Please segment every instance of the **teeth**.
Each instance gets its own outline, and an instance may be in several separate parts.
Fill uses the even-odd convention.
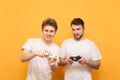
[[[50,38],[48,35],[46,38]]]

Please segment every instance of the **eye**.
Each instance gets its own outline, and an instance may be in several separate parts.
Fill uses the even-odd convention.
[[[48,30],[45,30],[45,32],[48,32]]]
[[[50,30],[50,32],[54,32],[54,30]]]
[[[75,29],[72,29],[72,31],[75,31]]]
[[[81,28],[77,28],[77,30],[81,30]]]

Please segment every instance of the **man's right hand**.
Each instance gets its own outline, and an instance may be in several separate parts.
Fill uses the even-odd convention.
[[[46,57],[45,50],[39,50],[41,51],[36,51],[34,52],[35,56],[38,56],[43,58]]]
[[[66,57],[65,62],[67,65],[70,65],[74,62],[69,58],[67,58]]]

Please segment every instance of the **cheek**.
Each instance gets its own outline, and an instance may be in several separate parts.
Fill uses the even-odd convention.
[[[83,30],[80,30],[79,33],[82,34],[83,34]]]
[[[54,34],[56,33],[51,33],[52,36],[56,35]]]
[[[76,31],[72,31],[73,35],[75,32]]]
[[[45,35],[47,33],[43,31],[42,34]]]

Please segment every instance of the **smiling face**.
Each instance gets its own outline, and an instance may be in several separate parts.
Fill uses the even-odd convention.
[[[71,25],[72,29],[72,32],[75,40],[79,40],[83,37],[84,31],[84,27],[83,29],[82,25],[73,25],[75,24]]]
[[[51,42],[56,32],[54,27],[49,25],[47,25],[42,29],[42,33],[44,41],[48,43]]]

